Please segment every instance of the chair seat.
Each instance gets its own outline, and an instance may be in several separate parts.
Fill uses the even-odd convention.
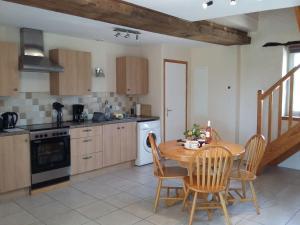
[[[195,176],[193,176],[193,184],[190,184],[190,177],[188,176],[184,178],[184,182],[187,187],[191,190],[202,193],[216,193],[221,192],[226,190],[226,187],[224,186],[218,186],[211,188],[202,188],[197,186],[197,177]]]
[[[256,179],[256,175],[248,171],[240,169],[237,169],[233,171],[232,172],[230,176],[230,179],[235,180],[243,180],[247,181],[250,180],[254,180]]]
[[[173,166],[175,167],[169,166],[167,167],[163,167],[164,176],[159,175],[155,174],[155,175],[160,177],[163,178],[181,178],[181,179],[188,175],[188,173],[187,169],[181,167]]]

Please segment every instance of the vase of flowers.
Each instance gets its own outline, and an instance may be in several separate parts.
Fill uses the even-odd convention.
[[[200,126],[196,124],[194,124],[192,128],[190,130],[186,130],[184,133],[185,136],[187,140],[205,140],[205,130],[200,129]]]

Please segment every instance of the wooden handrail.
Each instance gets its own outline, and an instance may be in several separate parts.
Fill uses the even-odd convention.
[[[287,89],[288,97],[288,111],[287,109],[288,117],[288,129],[292,128],[293,114],[293,105],[294,97],[293,99],[294,87],[294,82],[295,74],[300,67],[300,63],[299,65],[295,67],[291,70],[283,77],[270,88],[266,91],[259,90],[257,93],[257,134],[262,134],[263,112],[264,100],[268,99],[267,116],[267,139],[268,143],[272,142],[273,122],[274,103],[273,105],[275,91],[279,90],[278,99],[278,104],[277,115],[278,113],[277,122],[278,120],[277,129],[277,138],[280,137],[282,129],[282,115],[283,93],[283,87],[285,81],[289,81],[289,88]]]
[[[283,77],[270,88],[261,95],[262,99],[266,98],[268,96],[275,90],[280,87],[280,85],[288,79],[299,69],[300,69],[300,63],[299,65],[295,67],[291,70]]]

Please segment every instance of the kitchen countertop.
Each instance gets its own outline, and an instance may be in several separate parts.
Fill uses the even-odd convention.
[[[159,117],[130,117],[128,118],[120,119],[116,119],[108,121],[98,122],[93,122],[92,120],[88,120],[88,121],[78,123],[76,122],[68,121],[63,123],[63,125],[72,129],[73,128],[88,127],[92,126],[96,126],[110,124],[122,123],[133,122],[142,122],[159,120]],[[18,135],[25,134],[29,134],[30,126],[21,126],[17,128],[20,128],[24,130],[13,131],[11,132],[0,132],[0,137],[7,136]]]

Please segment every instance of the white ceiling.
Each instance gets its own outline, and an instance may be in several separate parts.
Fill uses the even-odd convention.
[[[125,0],[125,1],[171,15],[184,19],[192,21],[205,20],[235,15],[245,14],[249,13],[269,10],[292,7],[300,5],[300,0],[236,0],[238,1],[237,5],[233,6],[229,4],[230,0],[213,0],[214,4],[206,9],[203,9],[202,4],[204,0],[143,0]]]
[[[159,34],[145,31],[139,31],[142,33],[139,41],[135,41],[135,37],[125,39],[121,37],[115,38],[113,30],[116,27],[120,27],[127,28],[122,26],[102,22],[55,12],[21,5],[0,0],[0,25],[7,25],[17,27],[25,27],[43,30],[47,32],[62,34],[82,38],[111,42],[121,44],[137,45],[146,44],[169,44],[191,46],[198,46],[209,45],[206,43]]]

